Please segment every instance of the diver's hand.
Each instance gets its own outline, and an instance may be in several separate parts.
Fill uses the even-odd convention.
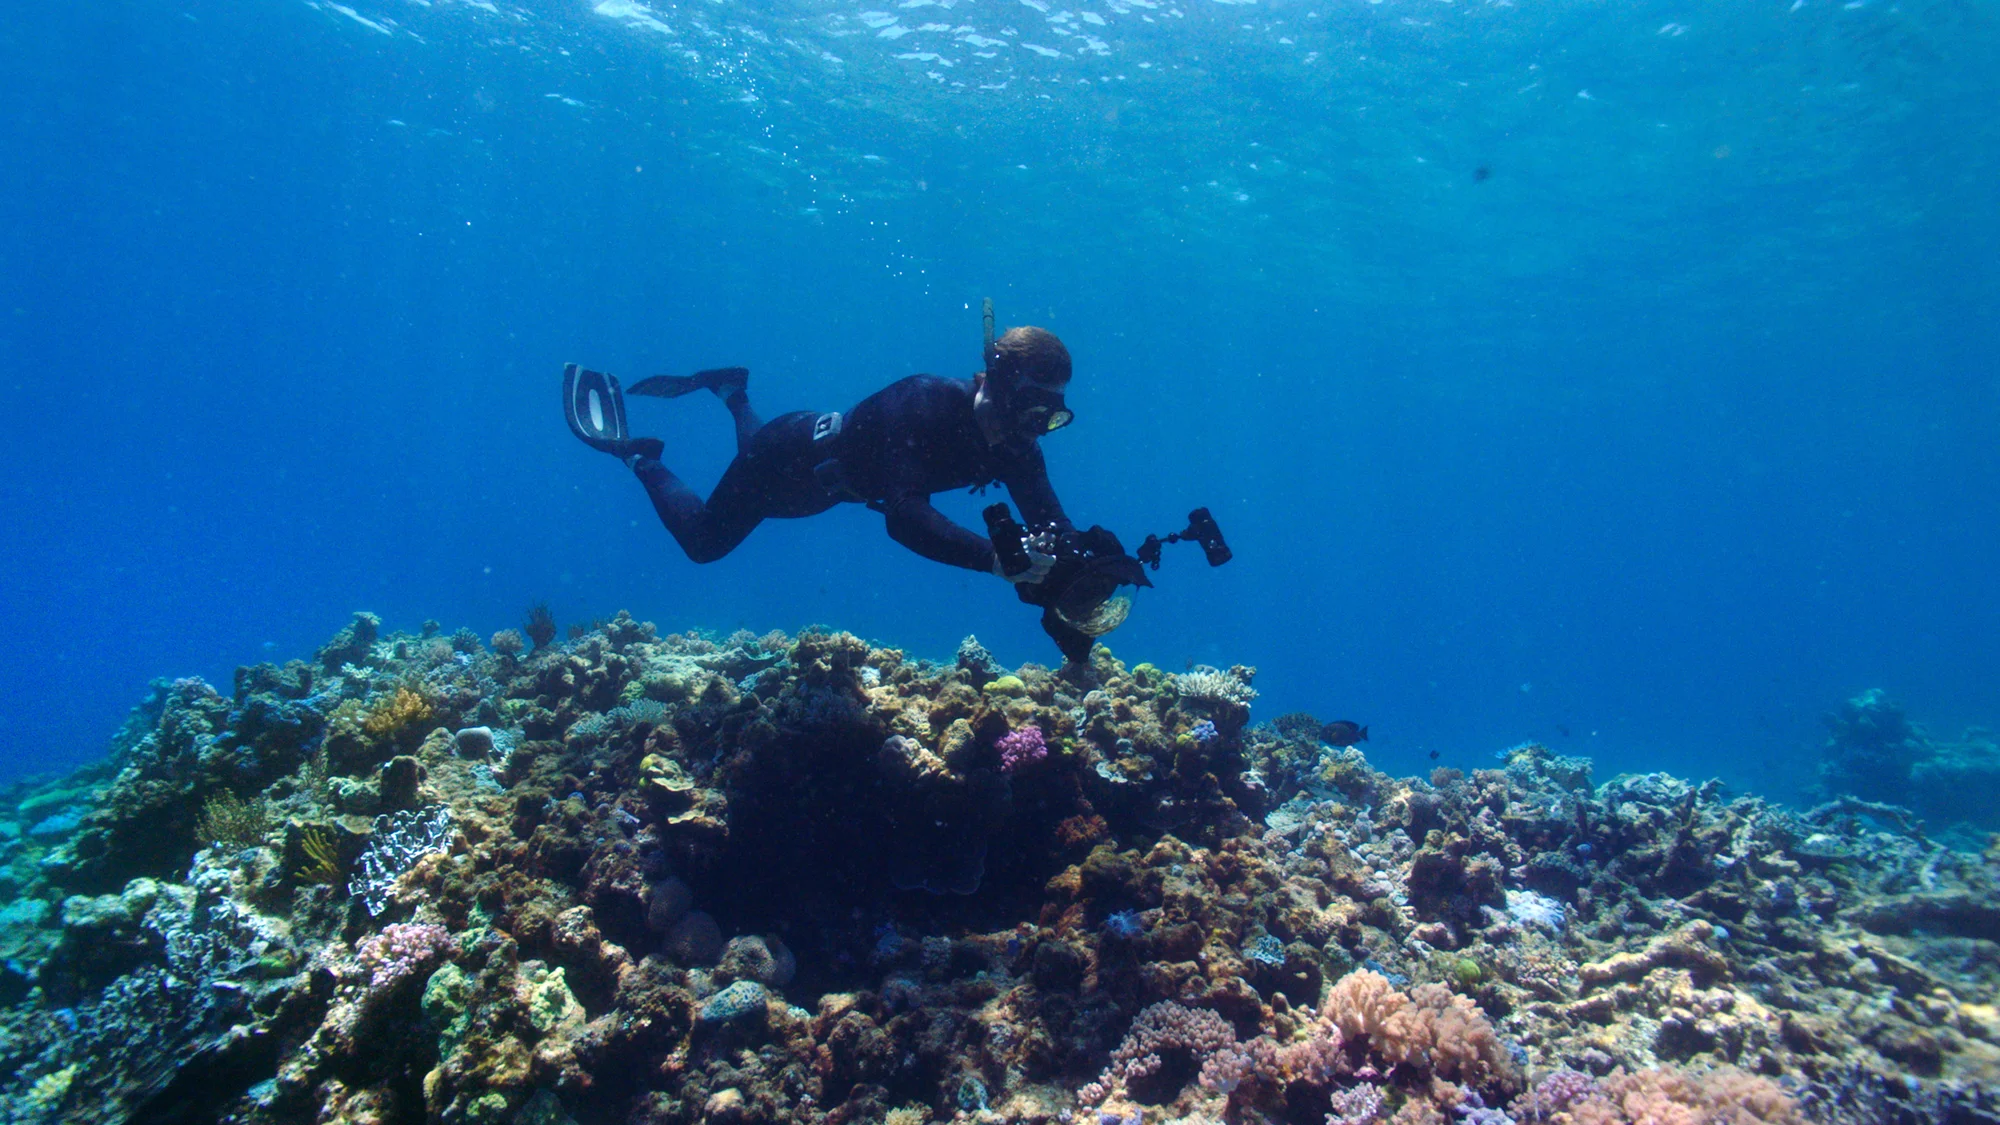
[[[1014,584],[1038,584],[1046,578],[1056,561],[1055,556],[1037,551],[1031,547],[1027,549],[1030,562],[1030,567],[1016,575],[1009,575],[1004,572],[1002,560],[996,554],[992,567],[992,573]]]

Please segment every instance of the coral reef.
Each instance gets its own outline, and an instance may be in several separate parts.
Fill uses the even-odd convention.
[[[948,663],[928,663],[843,633],[665,635],[622,614],[560,644],[545,613],[483,646],[471,632],[398,634],[360,613],[313,660],[242,668],[228,696],[194,679],[157,682],[97,766],[0,790],[0,1119],[25,1122],[125,1121],[542,1123],[987,1122],[1670,1125],[1982,1121],[2000,1110],[2000,843],[1926,834],[1918,816],[1892,804],[1978,756],[1939,751],[1877,696],[1849,705],[1828,763],[1828,802],[1804,812],[1655,773],[1593,782],[1589,763],[1527,743],[1486,769],[1393,778],[1303,714],[1251,726],[1252,668],[1165,673],[1096,648],[1086,665],[1005,669],[970,637]]]
[[[1823,719],[1830,733],[1821,755],[1819,790],[1829,800],[1852,798],[1905,807],[1939,828],[1941,836],[1956,834],[1970,838],[1978,833],[2000,830],[2000,805],[1992,797],[2000,788],[2000,742],[1991,731],[1970,727],[1956,742],[1933,738],[1882,691],[1873,688],[1854,697]]]

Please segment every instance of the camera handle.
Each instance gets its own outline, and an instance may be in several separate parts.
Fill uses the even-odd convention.
[[[987,527],[989,540],[1000,562],[1002,573],[1010,579],[1024,573],[1034,564],[1026,545],[1026,528],[1014,519],[1007,504],[1003,502],[991,505],[984,509],[982,514]]]

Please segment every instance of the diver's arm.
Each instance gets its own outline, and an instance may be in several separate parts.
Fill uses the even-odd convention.
[[[1023,520],[1031,529],[1053,524],[1060,533],[1072,530],[1072,526],[1053,490],[1048,478],[1046,464],[1038,443],[1031,442],[1013,458],[1002,479],[1021,514]]]
[[[925,495],[907,495],[889,503],[885,510],[887,529],[892,539],[923,557],[946,564],[977,571],[993,571],[996,557],[989,540],[952,521],[936,509]]]

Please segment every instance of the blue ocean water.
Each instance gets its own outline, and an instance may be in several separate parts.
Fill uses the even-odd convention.
[[[93,759],[151,677],[198,673],[226,686],[236,664],[307,655],[357,609],[491,633],[545,598],[565,624],[628,609],[669,629],[833,625],[937,659],[973,632],[1009,664],[1056,654],[1002,582],[929,564],[894,545],[864,509],[765,525],[732,557],[700,568],[679,555],[627,473],[564,432],[555,388],[565,360],[633,377],[743,363],[761,409],[841,408],[911,371],[968,376],[979,363],[979,302],[1061,334],[1077,359],[1076,424],[1044,443],[1056,488],[1073,516],[1137,540],[1211,506],[1237,553],[1218,571],[1180,547],[1110,644],[1127,661],[1257,665],[1260,717],[1301,709],[1370,724],[1372,758],[1391,772],[1476,762],[1528,738],[1620,768],[1713,774],[1784,796],[1809,779],[1822,713],[1862,687],[1885,687],[1935,730],[2000,723],[2000,327],[2000,16],[1989,3],[1778,0],[1734,4],[1404,0],[1223,4],[1205,0],[462,3],[458,0],[24,5],[0,25],[0,477],[1,776]],[[732,451],[725,412],[705,397],[633,404],[634,427],[667,439],[669,464],[705,489]],[[979,497],[939,498],[973,524]]]

